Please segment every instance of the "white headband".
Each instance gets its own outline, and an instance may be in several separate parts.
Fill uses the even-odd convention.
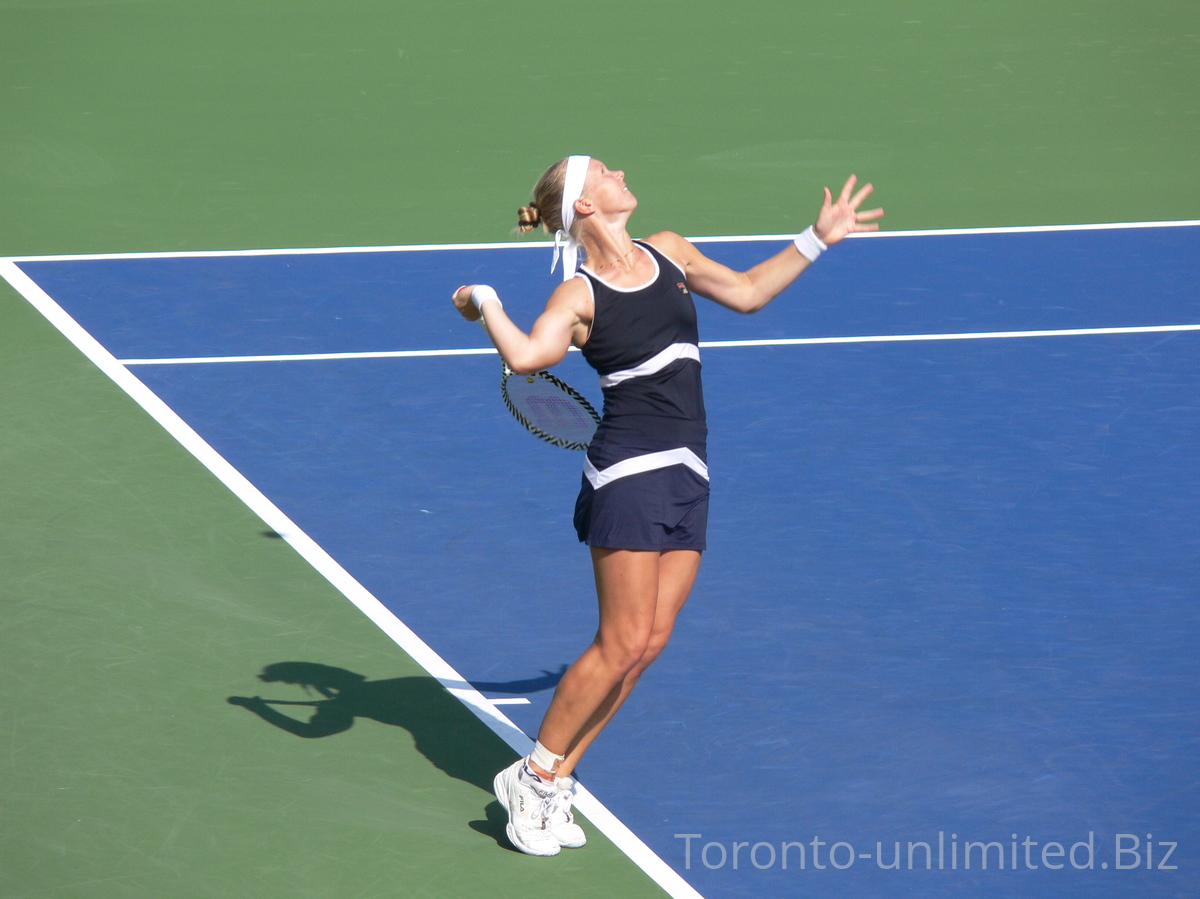
[[[575,203],[582,195],[591,157],[580,155],[573,155],[568,158],[565,175],[561,206],[561,215],[562,229],[555,233],[555,249],[551,272],[556,268],[561,251],[563,263],[563,280],[567,281],[576,275],[581,244],[571,236],[570,230],[575,218]]]

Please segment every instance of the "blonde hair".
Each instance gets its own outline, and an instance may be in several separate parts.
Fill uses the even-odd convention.
[[[553,234],[562,229],[562,217],[561,208],[568,158],[563,158],[548,168],[537,181],[533,189],[533,198],[529,205],[518,208],[517,232],[526,233],[540,226],[548,233]],[[577,216],[571,227],[571,236],[578,240],[580,236],[582,218]]]

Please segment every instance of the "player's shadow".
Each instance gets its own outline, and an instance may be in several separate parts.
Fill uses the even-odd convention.
[[[266,683],[280,683],[300,686],[314,699],[302,701],[231,696],[227,702],[248,709],[267,722],[298,737],[310,739],[331,736],[351,729],[356,718],[367,718],[410,731],[416,748],[439,770],[491,793],[494,774],[512,761],[513,751],[486,731],[481,741],[479,721],[434,678],[414,676],[371,681],[356,672],[317,663],[292,661],[268,664],[257,678]],[[553,688],[561,677],[562,671],[520,681],[479,683],[472,685],[484,692],[527,693]],[[313,710],[306,718],[289,714],[283,710]],[[497,836],[491,827],[475,829]],[[503,820],[498,833],[503,835]]]
[[[471,682],[471,686],[483,693],[503,693],[512,695],[534,693],[554,688],[568,669],[566,664],[562,664],[557,672],[543,671],[539,677],[505,682]]]

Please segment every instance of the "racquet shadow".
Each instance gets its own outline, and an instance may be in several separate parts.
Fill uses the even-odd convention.
[[[498,738],[479,740],[479,721],[433,677],[415,676],[376,680],[342,668],[317,663],[290,661],[267,665],[257,677],[264,682],[301,686],[314,699],[297,701],[238,696],[227,697],[230,704],[245,708],[273,726],[304,739],[321,738],[348,731],[358,717],[409,730],[417,750],[442,772],[491,793],[496,772],[512,762],[514,752]],[[506,682],[479,682],[471,684],[482,692],[515,694],[537,692],[555,687],[566,668],[565,664],[558,672],[543,671],[539,677]],[[488,804],[485,820],[468,822],[471,828],[496,840],[503,848],[510,848],[505,834],[506,814],[497,801]],[[312,710],[308,717],[297,717],[286,710]]]
[[[568,667],[564,662],[556,673],[543,669],[541,676],[534,678],[502,682],[472,681],[470,685],[482,693],[500,693],[513,695],[540,692],[556,687]]]

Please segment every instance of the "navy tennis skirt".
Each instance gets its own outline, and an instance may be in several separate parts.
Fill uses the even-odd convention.
[[[671,549],[705,550],[709,499],[709,482],[684,465],[674,465],[615,479],[596,490],[584,475],[575,508],[574,523],[579,540],[590,546],[617,549],[660,551]]]

